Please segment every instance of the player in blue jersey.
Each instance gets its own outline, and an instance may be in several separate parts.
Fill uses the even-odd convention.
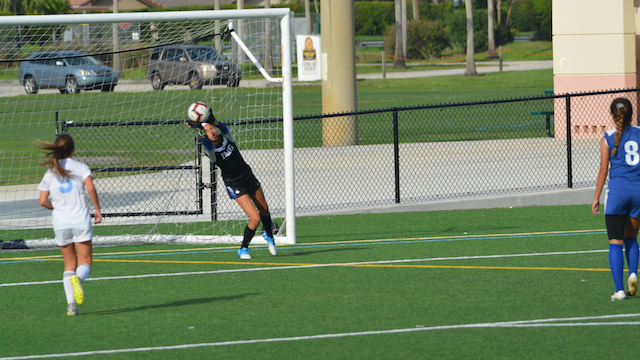
[[[599,201],[608,173],[609,177],[608,187],[605,194],[605,219],[609,241],[609,263],[615,287],[615,293],[611,296],[611,300],[622,300],[637,293],[638,279],[637,275],[639,252],[637,237],[639,226],[638,218],[640,214],[640,127],[630,125],[633,111],[630,101],[624,98],[617,98],[612,102],[610,109],[616,128],[605,133],[600,143],[601,160],[594,199],[592,205],[592,211],[594,215],[599,214]],[[629,270],[627,294],[624,290],[623,279],[624,258],[623,254],[624,245]]]
[[[187,125],[200,132],[206,155],[220,168],[223,180],[228,191],[229,196],[237,202],[249,218],[249,223],[245,226],[242,244],[237,254],[242,259],[251,259],[248,247],[260,222],[262,222],[264,231],[263,236],[267,242],[270,253],[275,256],[277,252],[273,235],[272,221],[267,203],[261,186],[250,167],[244,160],[238,148],[230,131],[225,124],[216,120],[209,109],[209,116],[201,123],[187,121]]]
[[[92,244],[93,230],[89,210],[86,204],[84,190],[86,188],[95,208],[95,224],[101,223],[102,217],[97,193],[94,186],[91,171],[87,165],[72,159],[75,148],[73,138],[67,133],[62,133],[55,138],[54,143],[40,142],[39,148],[46,150],[45,159],[42,165],[49,167],[37,189],[41,191],[39,201],[40,205],[52,211],[52,219],[55,241],[61,250],[64,262],[63,285],[67,301],[67,315],[72,316],[80,314],[76,306],[84,302],[84,294],[82,283],[90,276],[92,261]]]

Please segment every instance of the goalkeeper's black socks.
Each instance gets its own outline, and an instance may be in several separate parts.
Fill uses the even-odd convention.
[[[265,215],[267,216],[260,215],[263,226],[263,228],[266,232],[267,236],[273,238],[272,220],[270,215]]]
[[[244,235],[241,247],[248,248],[250,242],[255,234],[256,230],[254,229],[250,229],[247,224],[246,228],[245,226]]]

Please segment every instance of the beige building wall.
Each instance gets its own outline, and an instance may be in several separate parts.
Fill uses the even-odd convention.
[[[552,4],[553,17],[554,87],[555,94],[598,91],[638,87],[638,63],[636,57],[636,2],[640,0],[554,0]],[[572,104],[571,122],[572,126],[572,137],[600,137],[604,131],[613,127],[608,108],[598,109],[589,106],[589,102]],[[566,108],[564,99],[557,99],[555,109],[555,137],[566,137]]]

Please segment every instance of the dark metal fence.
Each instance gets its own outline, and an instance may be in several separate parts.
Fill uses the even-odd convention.
[[[561,189],[595,186],[599,163],[599,140],[606,129],[613,129],[609,106],[615,97],[628,97],[637,105],[637,89],[615,91],[543,96],[536,97],[387,109],[339,114],[295,117],[296,206],[298,213],[309,213],[465,198],[539,192]]]

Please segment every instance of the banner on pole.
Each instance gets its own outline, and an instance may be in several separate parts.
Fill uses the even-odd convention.
[[[308,35],[296,35],[297,49],[298,79],[300,81],[312,81],[321,80],[321,55],[321,40],[320,36]]]

